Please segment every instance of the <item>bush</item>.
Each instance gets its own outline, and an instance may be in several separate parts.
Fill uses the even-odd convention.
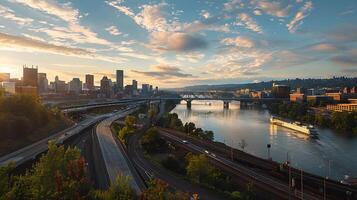
[[[166,141],[161,138],[160,137],[157,129],[153,127],[152,127],[145,133],[141,141],[141,143],[143,147],[147,152],[151,153],[160,152],[166,149]]]

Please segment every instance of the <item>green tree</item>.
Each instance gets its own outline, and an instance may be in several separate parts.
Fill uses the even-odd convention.
[[[165,140],[161,139],[159,133],[157,129],[153,127],[152,127],[148,130],[147,130],[143,137],[141,141],[141,143],[144,149],[148,152],[157,152],[161,150],[166,147],[166,143]]]
[[[141,195],[141,199],[144,200],[187,200],[190,198],[188,194],[187,193],[179,192],[171,192],[169,189],[169,185],[163,181],[155,179],[151,181],[150,182],[147,190],[144,191]]]
[[[136,120],[135,116],[127,116],[124,123],[127,128],[128,126],[128,129],[133,130],[134,128],[134,126],[137,120]]]
[[[193,133],[196,128],[195,124],[192,122],[187,123],[187,121],[184,126],[184,129],[186,133],[190,135],[193,134]]]
[[[80,151],[77,149],[68,148],[67,151],[63,146],[57,147],[54,142],[50,142],[48,151],[45,155],[41,157],[39,162],[37,162],[31,170],[27,171],[25,175],[13,177],[13,182],[9,191],[4,196],[5,199],[50,199],[83,199],[87,198],[92,185],[89,182],[85,168],[85,164],[84,159],[80,157]]]
[[[116,179],[114,183],[110,186],[108,190],[104,191],[94,191],[92,195],[93,199],[100,200],[133,200],[137,199],[137,196],[134,189],[130,186],[130,181],[131,181],[130,177],[126,176],[119,175]]]
[[[218,169],[217,169],[210,164],[207,157],[204,154],[196,155],[189,153],[186,157],[187,162],[186,171],[189,178],[193,181],[199,183],[204,183],[210,185],[214,185],[214,184],[218,179],[221,174]]]

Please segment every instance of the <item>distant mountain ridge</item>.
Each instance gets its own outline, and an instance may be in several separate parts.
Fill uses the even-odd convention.
[[[272,87],[273,83],[278,84],[289,85],[292,90],[299,87],[310,88],[334,88],[341,87],[339,88],[348,87],[353,87],[353,86],[357,87],[357,77],[352,78],[340,77],[335,77],[328,79],[311,79],[313,78],[305,79],[293,79],[277,80],[265,81],[257,83],[233,84],[206,85],[187,86],[183,88],[177,89],[183,91],[204,91],[213,90],[234,91],[240,89],[246,88],[254,90],[258,90],[269,89]]]

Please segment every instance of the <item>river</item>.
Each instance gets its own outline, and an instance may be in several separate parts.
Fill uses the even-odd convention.
[[[334,132],[328,129],[318,129],[319,137],[314,139],[286,128],[269,124],[270,115],[268,111],[261,109],[240,109],[239,102],[231,102],[228,109],[223,109],[223,102],[219,101],[192,101],[192,109],[187,109],[185,101],[175,107],[171,112],[176,113],[183,122],[194,122],[196,126],[208,130],[214,131],[216,140],[224,143],[235,148],[240,148],[238,144],[243,138],[247,144],[244,150],[248,153],[255,155],[262,158],[268,158],[268,153],[267,144],[271,144],[270,155],[274,161],[281,162],[285,162],[288,158],[293,166],[297,168],[317,175],[324,176],[337,180],[342,180],[346,174],[352,177],[357,177],[357,137],[348,137]]]

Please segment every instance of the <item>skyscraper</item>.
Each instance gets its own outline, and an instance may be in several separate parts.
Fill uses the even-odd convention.
[[[138,83],[136,80],[132,80],[132,87],[135,92],[138,88],[137,89]]]
[[[82,80],[81,82],[79,78],[73,78],[72,81],[69,82],[69,92],[71,93],[80,94],[82,91]]]
[[[142,84],[142,94],[145,95],[149,93],[150,85],[148,84]]]
[[[119,91],[123,91],[124,85],[124,74],[123,70],[117,70],[116,73],[116,81],[118,88]]]
[[[86,83],[85,81],[87,89],[90,90],[94,90],[94,75],[87,74],[85,77],[86,79]]]
[[[38,89],[39,93],[43,93],[47,91],[48,87],[48,81],[46,73],[38,73]]]
[[[101,93],[104,97],[109,98],[111,97],[111,80],[106,77],[108,76],[104,76],[101,81],[100,89]]]
[[[24,67],[23,70],[23,86],[28,86],[37,87],[38,81],[38,69],[36,68],[32,68],[34,67],[30,68]]]

